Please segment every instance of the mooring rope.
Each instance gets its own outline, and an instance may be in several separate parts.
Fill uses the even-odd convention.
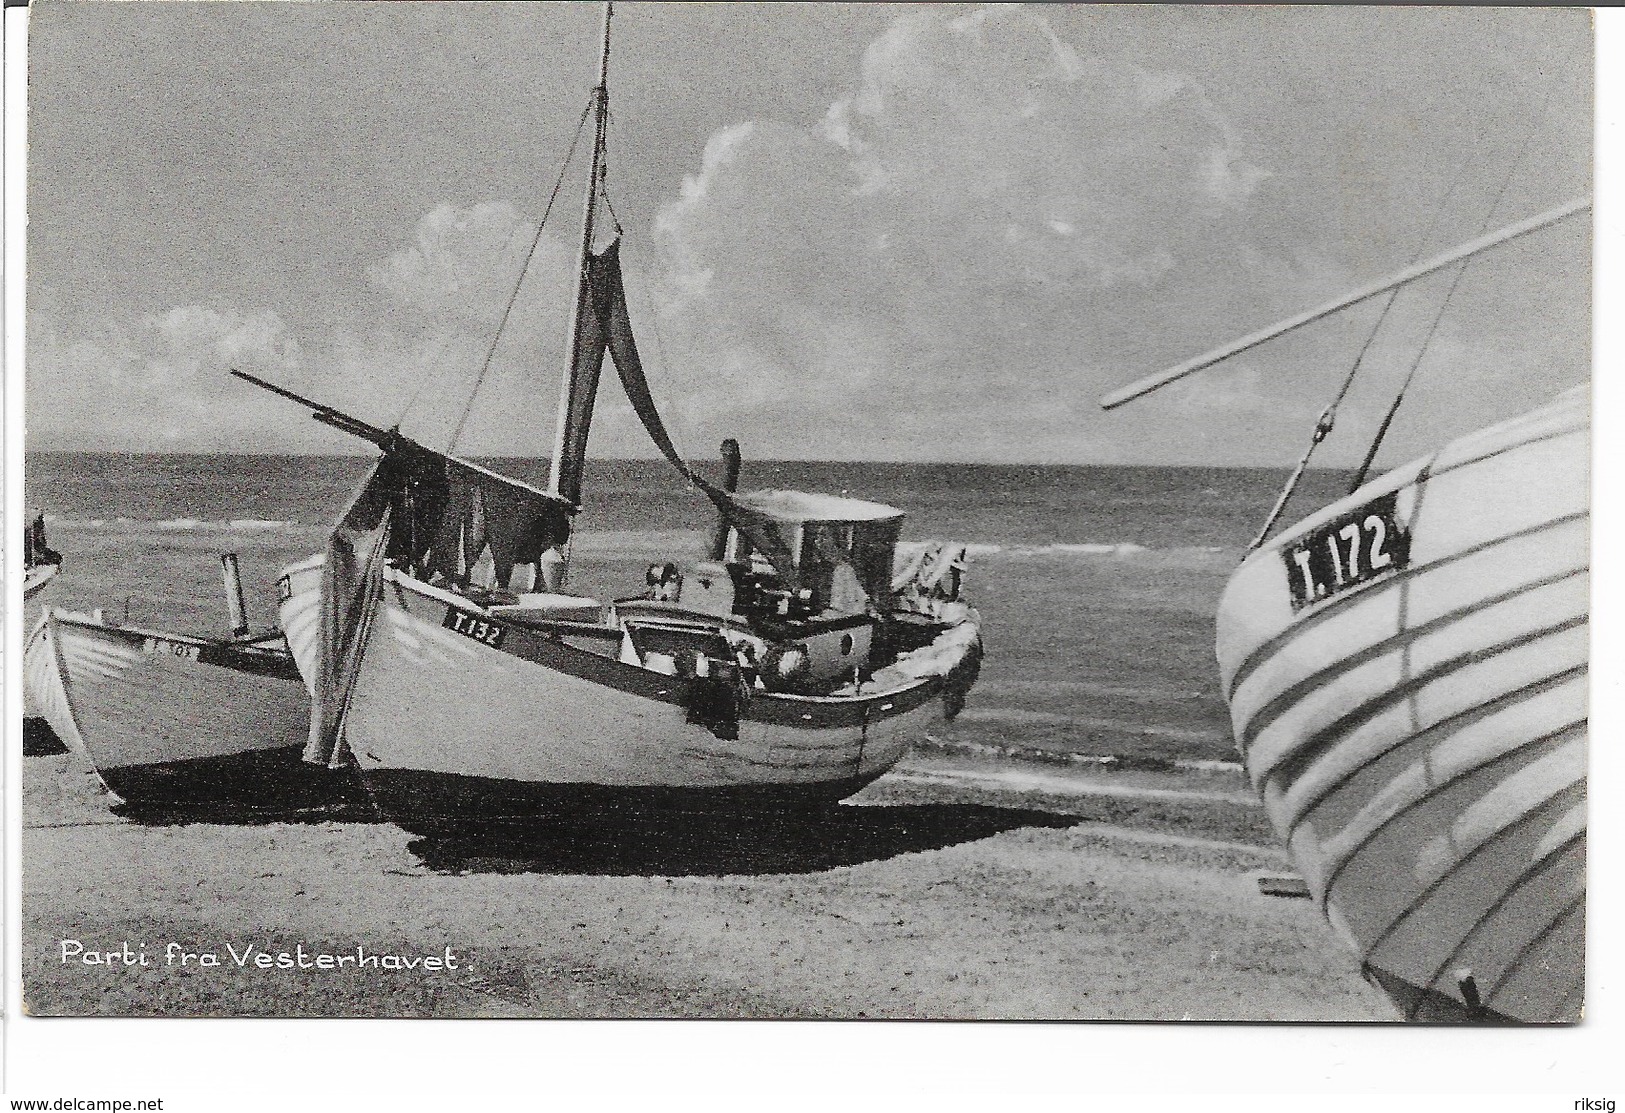
[[[1381,331],[1402,287],[1396,287],[1389,291],[1378,318],[1332,402],[1321,413],[1310,442],[1272,508],[1262,527],[1247,547],[1247,552],[1251,552],[1263,544],[1283,513],[1302,478],[1315,451],[1333,429],[1338,408],[1355,380],[1374,341]],[[1421,241],[1424,246],[1434,237],[1448,204],[1455,195],[1466,174],[1467,162],[1458,166],[1447,191],[1436,204],[1427,229]],[[1456,283],[1465,267],[1464,263],[1451,285],[1450,294],[1454,292]],[[1502,195],[1511,179],[1510,173],[1501,186]],[[1392,409],[1381,430],[1386,431],[1387,420],[1391,420]],[[1375,452],[1374,446],[1366,462]],[[1436,328],[1438,321],[1437,316],[1433,324]],[[1359,487],[1358,481],[1351,490]],[[1406,386],[1411,381],[1407,375]],[[1501,201],[1498,194],[1496,205]],[[1445,304],[1450,299],[1447,293]],[[1429,339],[1433,336],[1430,328]],[[1526,135],[1525,144],[1530,136]],[[1362,465],[1361,474],[1366,466]]]

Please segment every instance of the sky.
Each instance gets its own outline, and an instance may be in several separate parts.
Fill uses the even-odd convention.
[[[749,457],[1055,463],[1282,465],[1293,461],[1367,340],[1376,336],[1317,464],[1354,463],[1419,351],[1423,360],[1383,453],[1393,463],[1538,403],[1589,376],[1590,219],[1583,216],[1472,262],[1445,304],[1451,273],[1313,326],[1109,414],[1097,402],[1107,391],[1590,189],[1592,43],[1584,10],[1191,6],[623,5],[614,9],[608,193],[622,227],[630,305],[653,389],[680,448],[700,460],[733,435]],[[551,447],[585,172],[577,152],[494,350],[492,341],[596,76],[598,5],[39,2],[30,24],[27,441],[30,450],[341,452],[367,448],[225,375],[238,366],[442,448],[470,404],[459,452],[544,457]],[[655,455],[612,379],[605,379],[589,452],[598,457]]]

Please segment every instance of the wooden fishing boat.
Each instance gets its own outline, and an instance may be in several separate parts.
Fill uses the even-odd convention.
[[[82,747],[106,786],[132,808],[289,810],[336,802],[340,778],[302,762],[309,699],[289,653],[272,638],[242,643],[100,624],[86,617],[51,611],[45,622],[68,715],[64,726],[60,708],[45,703],[47,718],[66,743]]]
[[[85,748],[68,704],[57,660],[51,625],[52,608],[45,608],[26,642],[23,660],[24,718],[43,718],[59,741],[70,751],[83,753]],[[71,615],[78,619],[93,621],[89,615]]]
[[[1461,438],[1369,482],[1255,547],[1232,575],[1218,608],[1217,647],[1221,683],[1247,772],[1330,923],[1407,1019],[1573,1022],[1581,1016],[1584,982],[1589,554],[1589,389],[1579,386],[1532,412]],[[1314,317],[1306,314],[1157,377],[1168,382]],[[1138,383],[1107,400],[1114,405],[1161,383]],[[1372,293],[1410,280],[1402,274]]]
[[[1371,483],[1280,534],[1248,557],[1231,578],[1218,612],[1219,671],[1245,764],[1314,894],[1370,972],[1410,1015],[1431,1018],[1472,1012],[1531,1021],[1578,1020],[1583,985],[1588,634],[1589,427],[1586,395],[1577,390],[1536,412],[1459,440]]]
[[[522,821],[534,816],[633,807],[828,806],[883,774],[945,714],[955,714],[978,671],[980,619],[958,594],[964,547],[899,548],[902,512],[869,501],[789,491],[737,492],[737,453],[721,486],[696,474],[677,454],[650,397],[627,312],[616,239],[597,247],[608,99],[609,9],[606,4],[598,81],[588,110],[597,130],[587,185],[577,289],[548,487],[536,488],[235,371],[240,377],[311,407],[314,418],[374,442],[384,454],[334,530],[326,552],[287,569],[279,586],[282,625],[314,697],[306,759],[331,764],[352,760],[384,813],[415,830]],[[596,389],[606,352],[648,433],[671,464],[715,505],[721,523],[709,559],[684,572],[673,562],[652,567],[643,596],[605,604],[562,591]]]
[[[25,602],[33,598],[60,572],[63,557],[50,547],[47,541],[43,514],[36,510],[31,512],[29,525],[24,532],[24,568],[23,597]]]
[[[106,623],[98,616],[48,609],[31,642],[25,670],[30,693],[63,743],[86,754],[104,783],[131,811],[172,810],[240,814],[259,812],[282,813],[340,802],[344,795],[346,778],[302,762],[310,698],[279,630],[250,635],[237,608],[238,627],[232,638],[209,638]],[[235,560],[228,557],[228,584],[234,584]]]

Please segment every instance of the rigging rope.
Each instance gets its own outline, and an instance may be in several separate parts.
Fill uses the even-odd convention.
[[[489,369],[502,334],[518,296],[524,279],[539,243],[546,222],[560,191],[569,166],[575,155],[584,126],[592,108],[591,102],[584,110],[550,196],[529,247],[478,374],[461,412],[446,450],[448,454],[455,450],[484,379]]]
[[[429,383],[437,381],[447,373],[448,369],[443,366],[438,371],[434,371],[419,379],[418,385],[405,405],[401,410],[393,423],[393,428],[399,430],[405,419]],[[432,367],[444,353],[451,340],[450,335],[442,338],[425,361]]]
[[[648,323],[654,339],[654,348],[662,378],[669,374],[671,364],[667,358],[658,322],[658,314],[652,297],[645,297],[640,274],[634,275],[623,270],[623,277],[628,287],[635,289],[646,312],[639,315]],[[610,215],[617,235],[626,243],[624,229],[614,208],[606,184],[601,191],[601,196]],[[674,432],[668,426],[667,433],[680,457],[686,460],[690,458]],[[616,123],[616,115],[611,111],[606,111],[606,148],[603,156],[607,164],[607,137],[609,126]],[[632,244],[632,252],[640,264],[640,269],[646,271],[652,270],[641,265],[648,262],[636,244]],[[651,382],[650,387],[652,396],[654,386]]]
[[[1389,293],[1372,331],[1366,339],[1349,373],[1331,404],[1322,412],[1309,445],[1300,459],[1260,530],[1247,547],[1249,553],[1262,545],[1281,516],[1300,482],[1316,449],[1334,428],[1337,409],[1351,387],[1372,344],[1387,320],[1401,287],[1395,287]],[[1427,230],[1422,238],[1422,244],[1426,245],[1435,233],[1448,203],[1454,196],[1464,177],[1467,163],[1463,163],[1457,170],[1447,191],[1436,205]]]
[[[1468,261],[1464,260],[1456,269],[1448,291],[1436,311],[1427,333],[1398,390],[1382,420],[1349,488],[1351,494],[1364,484],[1382,443],[1429,347],[1445,312],[1468,266]],[[1481,231],[1487,230],[1491,225],[1517,170],[1527,155],[1528,148],[1540,121],[1544,116],[1551,97],[1550,89],[1532,123],[1486,217]]]
[[[1464,261],[1456,268],[1447,292],[1434,316],[1427,333],[1400,386],[1382,420],[1349,488],[1351,494],[1363,486],[1376,456],[1433,338],[1445,311],[1467,269],[1468,262]]]
[[[1315,450],[1333,429],[1337,410],[1353,383],[1373,342],[1379,333],[1398,292],[1397,288],[1389,291],[1381,313],[1376,324],[1368,335],[1358,355],[1335,397],[1320,415],[1310,442],[1260,530],[1248,546],[1247,551],[1251,552],[1262,544],[1280,517],[1303,475]]]

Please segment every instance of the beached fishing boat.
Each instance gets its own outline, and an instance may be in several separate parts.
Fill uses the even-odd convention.
[[[413,829],[496,823],[599,808],[828,805],[882,775],[937,721],[956,712],[978,671],[980,621],[958,592],[963,546],[899,546],[902,512],[873,502],[793,491],[736,492],[737,455],[720,486],[700,477],[678,455],[651,400],[631,328],[619,262],[619,227],[599,246],[608,96],[609,12],[606,5],[598,80],[586,116],[596,128],[583,219],[577,284],[548,486],[539,489],[451,454],[434,450],[238,371],[239,376],[311,407],[314,418],[371,441],[384,453],[335,529],[326,552],[287,569],[280,583],[281,622],[314,697],[306,759],[329,765],[353,761],[383,811]],[[562,592],[596,390],[606,352],[648,433],[671,464],[714,503],[721,522],[709,559],[685,571],[672,562],[651,567],[642,596],[607,603]]]
[[[32,631],[25,646],[23,663],[24,719],[43,718],[58,741],[71,751],[84,753],[84,745],[68,704],[57,659],[51,624],[52,608],[46,607]],[[92,616],[72,616],[87,619]]]
[[[31,696],[63,743],[89,757],[103,783],[132,810],[184,810],[217,813],[282,812],[332,804],[343,798],[346,778],[302,761],[310,699],[279,630],[250,635],[238,605],[232,638],[209,638],[106,623],[98,616],[48,609],[30,644],[24,672]],[[235,558],[227,558],[228,585],[234,583]]]
[[[47,541],[43,512],[31,511],[29,524],[24,532],[24,568],[23,597],[25,602],[33,598],[60,572],[62,556],[50,547]]]
[[[1532,412],[1450,442],[1434,452],[1372,480],[1264,542],[1269,525],[1228,582],[1217,614],[1217,655],[1238,747],[1274,825],[1288,843],[1311,895],[1407,1019],[1570,1022],[1581,1016],[1584,982],[1589,530],[1589,389],[1579,386]],[[1514,227],[1116,393],[1105,401],[1113,406],[1295,327],[1580,211],[1582,202]]]

